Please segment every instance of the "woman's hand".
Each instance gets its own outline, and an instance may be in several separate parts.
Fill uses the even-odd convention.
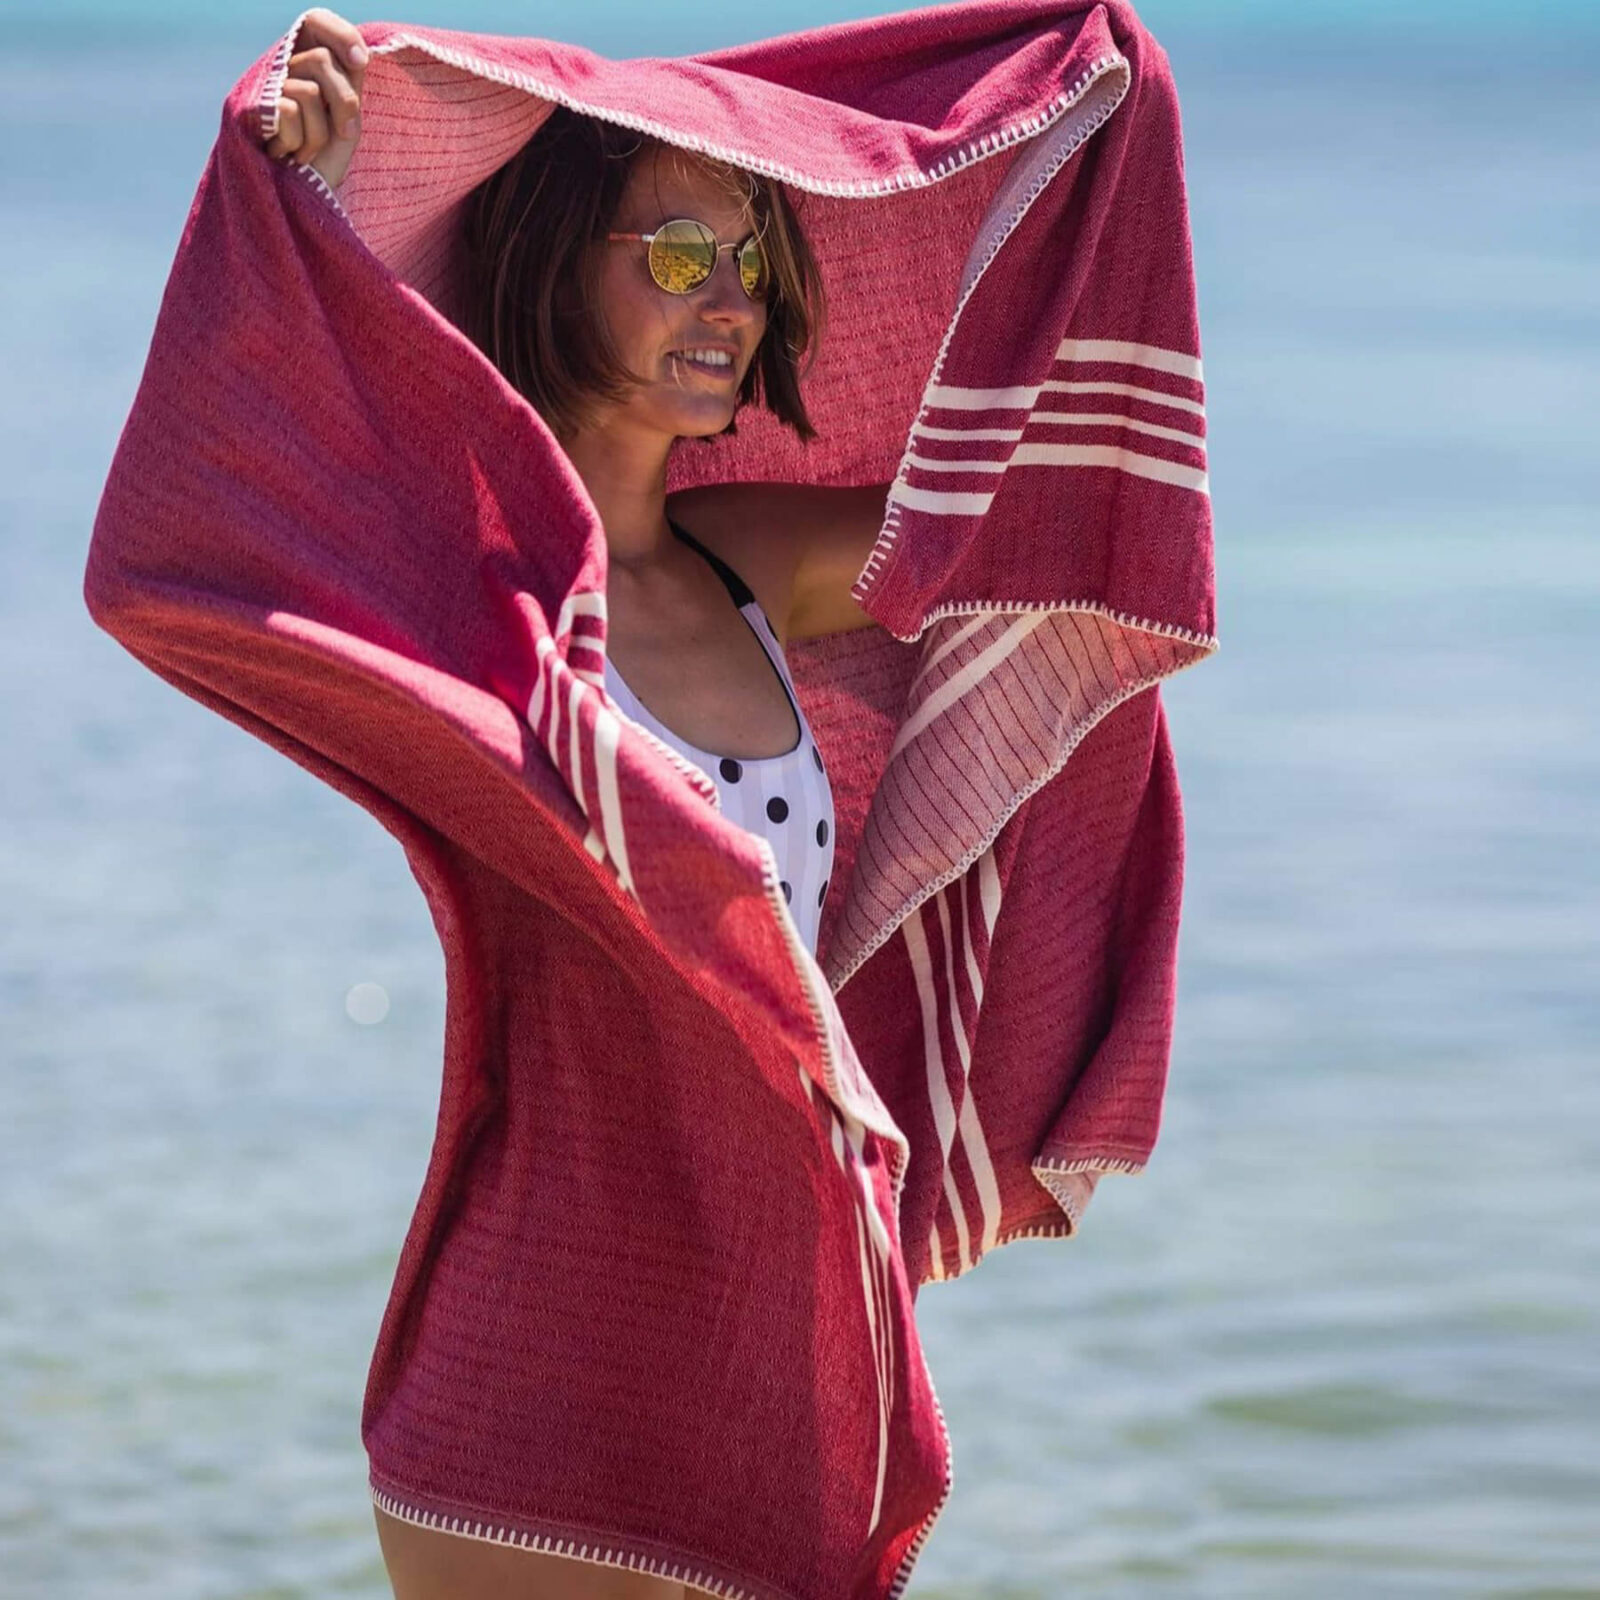
[[[278,130],[265,145],[266,154],[276,159],[293,159],[313,167],[331,187],[337,187],[344,177],[358,143],[360,98],[368,55],[355,26],[329,10],[319,8],[308,12],[296,38],[278,101]]]

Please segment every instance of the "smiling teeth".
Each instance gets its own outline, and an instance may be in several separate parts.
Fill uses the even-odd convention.
[[[732,366],[732,357],[728,352],[705,349],[689,349],[673,352],[681,358],[699,362],[703,364],[721,366]]]

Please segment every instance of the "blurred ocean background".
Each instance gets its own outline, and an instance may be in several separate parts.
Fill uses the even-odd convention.
[[[1165,686],[1187,811],[1188,869],[1176,1043],[1162,1139],[1144,1175],[1105,1178],[1073,1242],[1022,1241],[919,1299],[920,1322],[955,1444],[955,1489],[911,1580],[911,1600],[1275,1600],[1600,1598],[1600,511],[1600,5],[1150,0],[1143,13],[1171,53],[1183,102],[1206,366],[1223,650]],[[296,15],[277,5],[44,0],[1,7],[0,113],[0,1045],[0,1594],[20,1600],[263,1600],[386,1595],[357,1428],[367,1360],[431,1142],[443,1024],[442,964],[428,914],[397,846],[363,811],[148,673],[90,623],[79,593],[91,521],[225,92]],[[669,8],[422,0],[383,17],[573,39],[613,55],[686,53],[870,11],[799,0],[744,15],[697,0]]]

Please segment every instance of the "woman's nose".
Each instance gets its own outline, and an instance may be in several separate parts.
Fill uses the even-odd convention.
[[[743,311],[754,317],[759,306],[746,294],[740,277],[736,253],[730,249],[719,253],[716,265],[700,291],[705,305],[727,311]]]

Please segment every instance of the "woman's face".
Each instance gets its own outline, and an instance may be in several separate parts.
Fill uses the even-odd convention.
[[[739,280],[734,251],[723,251],[710,278],[689,294],[672,294],[658,287],[649,272],[647,244],[633,239],[604,245],[601,311],[626,367],[641,380],[623,401],[599,409],[595,425],[603,430],[624,426],[676,437],[718,434],[734,416],[737,394],[767,327],[766,305],[747,297]],[[633,166],[612,225],[613,230],[647,233],[672,218],[693,218],[711,227],[720,244],[736,244],[756,228],[750,204],[691,153],[669,148],[640,157]],[[706,347],[726,349],[732,358],[729,366],[707,369],[689,364],[679,352]]]

